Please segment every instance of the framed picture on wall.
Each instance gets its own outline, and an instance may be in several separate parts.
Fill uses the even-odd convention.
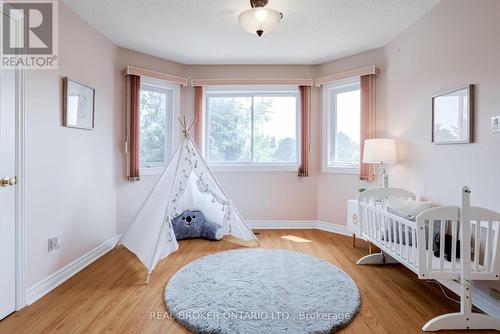
[[[474,93],[474,84],[463,87],[448,91],[437,95],[432,98],[432,142],[436,144],[450,144],[473,143]]]
[[[95,89],[65,77],[63,80],[63,93],[64,125],[68,127],[83,129],[93,129],[94,125]]]

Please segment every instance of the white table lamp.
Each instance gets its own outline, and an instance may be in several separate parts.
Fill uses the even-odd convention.
[[[363,163],[380,163],[379,172],[381,187],[388,188],[388,175],[385,168],[384,164],[389,163],[394,163],[397,161],[396,156],[396,145],[394,139],[386,139],[379,138],[375,139],[369,139],[365,140],[363,154]]]

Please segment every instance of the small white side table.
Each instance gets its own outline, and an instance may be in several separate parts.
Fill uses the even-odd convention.
[[[359,221],[358,206],[358,201],[356,200],[348,200],[347,205],[347,225],[348,229],[353,235],[353,248],[355,247],[356,237],[356,235],[360,235],[361,234]]]

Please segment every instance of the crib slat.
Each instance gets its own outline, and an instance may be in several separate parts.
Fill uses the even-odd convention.
[[[392,223],[392,238],[391,243],[393,251],[396,252],[396,236],[395,238],[396,232],[396,223],[394,219],[391,219]]]
[[[444,261],[445,253],[444,255],[445,245],[445,222],[446,221],[442,220],[440,222],[440,248],[439,261],[439,265],[440,271],[443,271],[444,267]]]
[[[498,249],[499,236],[500,232],[500,221],[495,221],[494,225],[495,227],[491,232],[491,234],[493,239],[491,245],[491,260],[490,258],[491,267],[490,271],[497,270],[496,264],[497,258],[497,252],[492,250],[494,250]]]
[[[416,229],[412,229],[412,241],[413,257],[413,261],[416,266],[417,264],[417,257],[416,252],[417,252],[416,235]]]
[[[368,236],[369,235],[370,227],[369,228],[370,222],[370,217],[371,213],[368,207],[366,207],[365,216],[366,223],[365,226],[365,232]]]
[[[365,210],[365,215],[366,223],[364,229],[365,227],[365,232],[368,236],[369,235],[369,231],[370,229],[369,224],[370,226],[370,211],[368,207],[366,207]]]
[[[481,221],[476,221],[475,231],[474,242],[474,271],[478,271],[479,269],[478,264],[479,266],[479,249],[481,238],[480,239],[481,233]]]
[[[451,271],[454,272],[456,271],[456,255],[457,233],[458,235],[457,226],[457,221],[453,220],[452,221],[452,226],[451,230],[452,236],[452,254],[451,261],[452,259],[451,267]]]
[[[375,213],[372,208],[371,212],[370,227],[370,235],[373,239],[373,232],[375,229],[374,225],[373,227],[373,223],[375,220]]]
[[[368,222],[367,227],[367,233],[370,237],[371,235],[371,223],[372,219],[371,218],[372,214],[372,210],[370,209],[366,209],[368,210],[367,214],[368,213],[367,217]]]
[[[398,249],[398,253],[401,257],[403,255],[402,248],[402,225],[400,221],[398,219],[397,224],[398,228],[397,233],[397,239],[395,239],[399,241],[399,243],[397,243],[399,250]]]
[[[381,238],[381,233],[380,229],[381,225],[381,220],[382,222],[383,217],[381,212],[378,212],[377,218],[378,217],[376,224],[376,238],[379,243]]]
[[[387,218],[386,221],[386,227],[384,233],[385,235],[385,239],[386,245],[390,245],[389,240],[389,234],[390,222],[390,218]]]
[[[433,234],[434,226],[433,228],[434,222],[433,220],[429,220],[429,227],[427,249],[428,261],[427,265],[428,269],[428,271],[432,271],[433,267],[432,258],[433,254],[432,250],[433,246]]]
[[[406,240],[407,250],[407,259],[411,262],[413,263],[413,261],[410,261],[411,257],[411,245],[413,245],[413,243],[412,242],[410,246],[411,237],[412,229],[412,228],[413,227],[409,226],[407,228]]]
[[[376,214],[375,210],[372,210],[372,222],[371,227],[372,229],[371,234],[372,238],[376,239],[375,235],[376,233],[376,225],[375,227],[376,221]]]
[[[387,238],[386,234],[387,228],[387,218],[388,217],[384,216],[382,229],[381,233],[382,235],[381,239],[384,239],[381,241],[385,246],[387,243]]]
[[[404,224],[403,229],[404,227],[403,234],[405,238],[404,242],[405,256],[405,257],[409,262],[408,249],[409,240],[408,235],[408,229],[406,224],[405,226]]]
[[[489,272],[491,271],[490,253],[492,252],[491,247],[492,229],[492,221],[488,221],[488,224],[486,233],[486,243],[485,247],[484,264],[485,270]]]
[[[368,218],[367,220],[366,215],[367,211],[366,206],[362,206],[361,209],[363,212],[363,214],[361,218],[363,221],[361,223],[362,230],[361,233],[366,233],[366,224],[368,224]]]

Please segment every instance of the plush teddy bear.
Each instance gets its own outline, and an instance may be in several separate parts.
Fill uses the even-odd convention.
[[[193,211],[187,210],[172,220],[173,229],[177,240],[193,238],[199,238],[199,237],[210,240],[220,240],[223,236],[223,230],[220,225],[206,221],[201,211]]]

